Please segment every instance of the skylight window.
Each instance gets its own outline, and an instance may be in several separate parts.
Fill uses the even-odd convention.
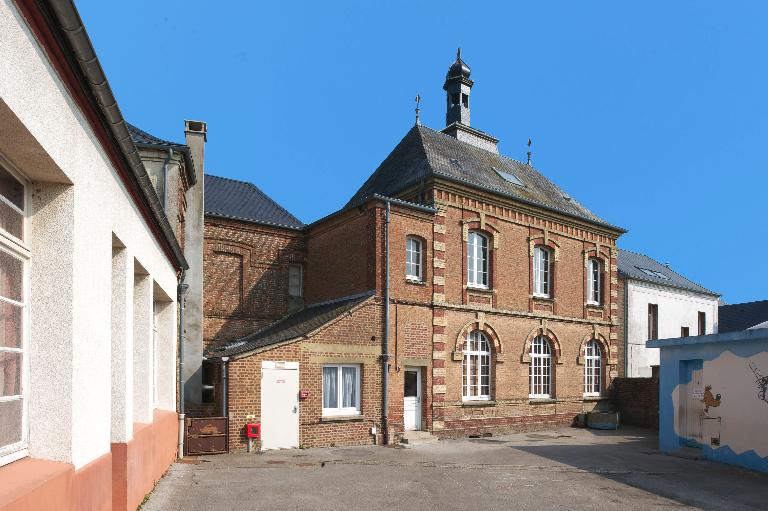
[[[663,273],[653,270],[640,267],[635,267],[647,275],[664,280],[669,280],[669,277]]]
[[[509,172],[502,171],[494,167],[491,168],[501,177],[505,180],[519,186],[524,186],[522,182],[513,174]]]

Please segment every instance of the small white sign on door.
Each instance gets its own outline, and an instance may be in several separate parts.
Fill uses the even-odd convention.
[[[693,399],[702,400],[704,397],[704,389],[700,388],[694,388],[692,396]]]

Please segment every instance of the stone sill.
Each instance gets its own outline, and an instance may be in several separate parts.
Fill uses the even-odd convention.
[[[530,398],[528,402],[531,405],[555,404],[559,401],[557,399],[549,398]]]
[[[531,298],[538,301],[554,303],[555,302],[555,298],[551,296],[548,297],[546,296],[531,295]]]
[[[426,281],[420,280],[410,279],[406,278],[405,283],[407,284],[419,286],[423,286],[423,287],[427,285]]]
[[[466,290],[467,292],[485,294],[491,295],[494,294],[494,290],[490,288],[475,287],[467,285]]]
[[[606,396],[601,396],[603,395],[599,396],[584,396],[583,399],[584,402],[594,402],[607,400],[610,399]]]
[[[320,423],[348,422],[356,422],[363,421],[363,415],[340,415],[338,416],[324,416],[320,418]]]
[[[492,400],[468,400],[466,401],[462,401],[462,407],[493,407],[497,405],[496,401]]]

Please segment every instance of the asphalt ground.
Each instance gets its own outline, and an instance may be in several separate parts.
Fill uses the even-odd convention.
[[[627,428],[612,432],[567,428],[560,430],[474,439],[444,440],[437,443],[407,447],[384,447],[368,446],[276,451],[258,454],[241,453],[193,458],[174,464],[155,489],[142,510],[391,510],[523,510],[548,509],[645,510],[649,509],[768,510],[768,475],[712,462],[668,456],[658,453],[655,431]]]

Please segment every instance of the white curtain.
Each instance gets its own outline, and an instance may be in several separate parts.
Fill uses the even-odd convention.
[[[356,406],[355,384],[356,382],[356,368],[350,367],[342,367],[342,408],[351,408]]]
[[[338,408],[338,367],[323,367],[323,408]]]

